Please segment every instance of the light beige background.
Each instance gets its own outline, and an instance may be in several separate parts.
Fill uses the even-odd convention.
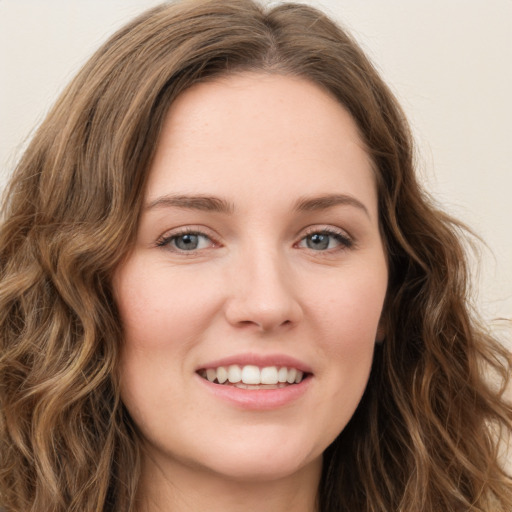
[[[351,30],[371,57],[401,101],[408,115],[418,142],[419,171],[428,188],[439,202],[474,228],[486,241],[490,249],[484,249],[481,271],[473,273],[481,291],[476,299],[488,320],[498,317],[512,318],[512,100],[512,0],[312,0],[307,2],[323,8]],[[52,102],[85,60],[111,33],[141,11],[161,2],[150,0],[0,0],[0,185],[4,183],[34,126],[41,121]],[[504,327],[505,338],[512,338],[511,327]]]

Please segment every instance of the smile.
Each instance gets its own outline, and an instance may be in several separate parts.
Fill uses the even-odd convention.
[[[234,364],[227,366],[220,366],[216,368],[210,368],[199,370],[198,374],[205,379],[212,383],[231,386],[244,389],[277,389],[295,384],[299,384],[307,375],[302,371],[292,367],[286,367],[270,366],[260,367],[253,365],[248,365],[242,366]]]

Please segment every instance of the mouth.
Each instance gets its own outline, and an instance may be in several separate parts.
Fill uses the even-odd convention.
[[[294,367],[272,366],[259,367],[255,365],[241,365],[233,364],[228,366],[221,366],[213,368],[205,368],[197,371],[198,375],[211,383],[223,386],[230,386],[242,389],[252,390],[279,389],[299,384],[310,375]]]

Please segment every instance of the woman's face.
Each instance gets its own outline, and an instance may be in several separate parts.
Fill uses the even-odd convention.
[[[273,479],[319,469],[322,452],[344,428],[357,407],[367,383],[376,339],[382,336],[379,324],[387,286],[387,264],[379,229],[376,188],[371,163],[350,114],[327,93],[307,80],[283,76],[245,73],[194,86],[181,95],[170,108],[151,168],[135,246],[114,276],[114,289],[125,332],[120,364],[123,401],[141,432],[150,459],[171,470],[192,469],[238,479]]]

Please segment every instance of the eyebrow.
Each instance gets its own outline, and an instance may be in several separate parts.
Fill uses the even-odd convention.
[[[220,213],[231,214],[234,212],[234,205],[223,199],[217,197],[197,195],[199,196],[179,195],[166,195],[157,198],[149,203],[145,208],[146,210],[165,207],[173,207]]]
[[[327,209],[341,205],[353,206],[361,210],[369,217],[370,217],[369,211],[364,204],[353,196],[342,194],[329,194],[325,195],[319,196],[309,198],[309,197],[300,198],[295,204],[294,210],[303,212],[308,211],[317,211]]]
[[[146,210],[158,208],[166,208],[173,207],[228,214],[234,213],[235,209],[233,204],[221,198],[211,196],[171,195],[173,194],[159,197],[145,205]],[[314,197],[305,197],[298,199],[294,206],[294,210],[301,212],[325,210],[336,206],[343,205],[352,206],[361,210],[370,218],[368,210],[364,204],[353,196],[342,194],[328,194]]]

